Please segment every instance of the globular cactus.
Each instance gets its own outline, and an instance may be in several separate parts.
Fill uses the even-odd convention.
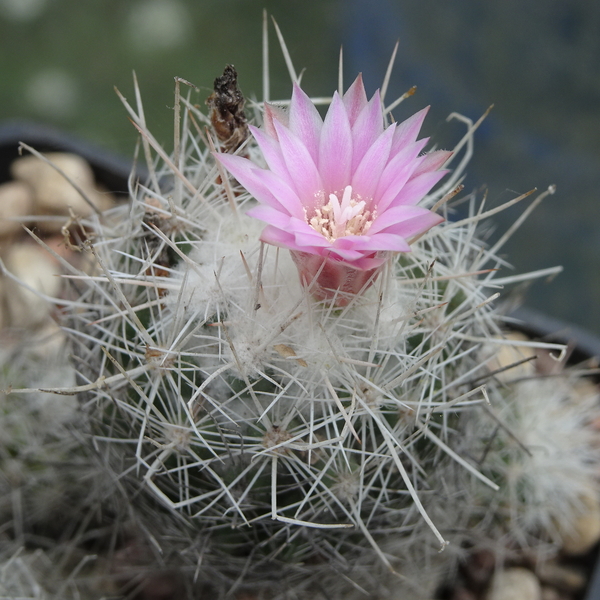
[[[233,70],[228,69],[209,100],[209,116],[181,94],[177,83],[174,153],[165,152],[147,129],[139,94],[135,110],[123,99],[139,132],[150,173],[147,181],[131,180],[131,202],[81,222],[96,269],[85,274],[66,264],[74,294],[62,301],[63,325],[70,337],[80,382],[66,391],[79,394],[95,451],[129,500],[129,512],[162,555],[163,565],[178,565],[193,594],[225,595],[239,589],[261,590],[268,597],[314,597],[320,589],[329,598],[368,593],[380,598],[431,593],[449,542],[453,549],[485,532],[485,499],[504,485],[506,438],[492,438],[490,407],[502,415],[512,401],[490,370],[494,352],[482,358],[482,347],[519,343],[504,340],[494,291],[512,280],[496,273],[506,263],[497,255],[505,238],[490,247],[480,239],[480,225],[500,209],[485,210],[472,195],[467,196],[468,215],[451,222],[446,202],[458,193],[477,125],[461,117],[468,130],[453,153],[419,154],[425,145],[414,142],[424,113],[397,126],[409,151],[391,166],[408,169],[403,189],[411,210],[396,207],[385,228],[376,231],[384,200],[372,209],[356,191],[372,173],[367,170],[327,196],[299,229],[258,204],[306,174],[306,164],[293,175],[292,141],[284,148],[286,131],[296,132],[309,148],[317,117],[299,88],[295,89],[288,118],[280,108],[267,107],[265,129],[250,136]],[[343,97],[335,96],[322,130],[334,131],[345,113],[355,144],[371,122],[390,141],[382,169],[401,153],[387,132],[391,117],[377,96],[368,103],[359,79]],[[335,260],[314,245],[304,252],[297,242],[307,224],[331,241]],[[342,236],[367,236],[367,221],[372,234],[366,246],[336,244],[335,226],[347,227]],[[283,151],[290,179],[284,182],[275,164]],[[389,230],[404,238],[374,242],[376,232]],[[330,132],[320,140],[332,153],[340,139]],[[262,123],[264,106],[251,103],[252,122]],[[489,443],[501,446],[495,459],[479,452]],[[452,159],[459,165],[435,186]],[[356,116],[366,105],[369,119]]]
[[[505,372],[501,380],[508,387],[492,389],[489,417],[478,424],[470,423],[469,437],[475,435],[473,429],[477,428],[481,444],[480,452],[485,453],[487,466],[502,483],[499,491],[492,495],[485,493],[476,502],[486,507],[484,512],[495,521],[495,539],[504,538],[512,549],[536,547],[540,555],[550,555],[564,544],[566,552],[582,553],[585,549],[584,537],[577,530],[577,520],[587,513],[589,534],[595,539],[595,514],[598,510],[598,483],[597,478],[598,458],[597,432],[594,425],[600,396],[597,386],[581,377],[581,372],[566,369],[556,356],[538,349],[526,348],[527,353],[512,354],[512,359],[532,357],[533,353],[540,355],[541,371],[535,372],[529,361],[523,368]],[[576,550],[571,540],[578,536],[582,538]]]

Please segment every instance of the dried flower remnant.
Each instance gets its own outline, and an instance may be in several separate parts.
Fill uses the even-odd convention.
[[[227,65],[221,77],[217,77],[214,82],[214,92],[207,98],[206,103],[210,108],[210,119],[214,130],[221,144],[223,152],[235,152],[248,137],[248,127],[244,109],[245,100],[237,84],[237,73],[233,65]]]
[[[427,109],[423,109],[402,123],[385,127],[382,102],[378,91],[369,101],[360,75],[342,97],[336,92],[324,120],[306,94],[295,83],[288,113],[266,104],[264,129],[249,126],[267,162],[268,169],[260,168],[245,158],[223,154],[218,155],[219,160],[260,203],[247,213],[267,223],[260,238],[265,242],[290,249],[302,281],[317,299],[335,298],[338,305],[347,304],[354,294],[371,284],[391,253],[410,252],[409,239],[426,231],[444,219],[417,204],[447,172],[440,169],[451,153],[440,150],[420,155],[428,140],[416,140]]]

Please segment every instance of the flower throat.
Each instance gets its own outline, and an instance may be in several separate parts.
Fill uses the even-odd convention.
[[[366,204],[364,200],[358,201],[352,198],[352,186],[348,185],[344,189],[341,202],[336,194],[330,194],[328,203],[320,208],[316,208],[314,216],[306,220],[313,229],[324,236],[330,242],[342,237],[353,235],[362,235],[366,234],[375,218],[375,211],[365,210]]]

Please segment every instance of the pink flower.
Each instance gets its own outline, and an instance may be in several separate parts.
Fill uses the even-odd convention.
[[[416,205],[446,173],[440,168],[451,153],[440,151],[420,155],[428,140],[416,138],[428,109],[423,109],[402,123],[384,127],[383,107],[378,92],[368,101],[360,75],[341,98],[336,92],[324,120],[306,94],[295,84],[288,113],[266,104],[264,129],[250,127],[269,168],[263,170],[247,159],[227,154],[218,154],[217,158],[260,203],[247,213],[267,223],[260,238],[265,242],[290,249],[303,282],[318,299],[335,297],[339,305],[346,304],[351,296],[374,281],[381,267],[392,252],[410,252],[408,240],[442,221],[442,217]]]

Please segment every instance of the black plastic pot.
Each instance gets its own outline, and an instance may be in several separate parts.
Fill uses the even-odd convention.
[[[89,163],[94,173],[96,181],[118,196],[128,194],[128,181],[133,165],[132,161],[123,158],[75,137],[50,127],[30,122],[16,121],[0,124],[0,184],[10,180],[10,165],[19,155],[19,143],[23,142],[41,152],[67,152],[79,155]],[[144,171],[138,169],[141,179],[144,179]]]
[[[600,338],[575,325],[553,318],[528,307],[520,307],[512,312],[510,316],[516,320],[515,328],[524,333],[536,339],[542,338],[546,341],[567,344],[573,348],[570,362],[574,364],[594,357],[600,359]],[[596,599],[600,600],[600,594]]]

